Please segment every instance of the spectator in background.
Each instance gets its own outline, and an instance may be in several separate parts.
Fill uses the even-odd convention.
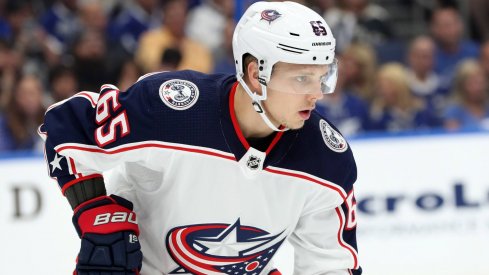
[[[347,46],[353,42],[361,42],[376,46],[393,37],[392,31],[389,24],[389,14],[385,9],[378,5],[372,3],[368,0],[344,0],[337,3],[337,8],[328,9],[324,15],[325,20],[329,25],[336,39],[336,45],[337,51],[341,53]]]
[[[489,40],[489,1],[485,0],[469,0],[468,3],[469,11],[468,18],[472,32],[472,37],[476,40],[480,42],[484,41]]]
[[[107,24],[108,20],[107,17],[107,13],[104,6],[100,2],[102,1],[96,0],[78,0],[78,12],[80,20],[81,26],[84,31],[89,30],[98,31],[96,32],[105,33],[107,30]]]
[[[168,48],[164,50],[164,51],[161,58],[160,71],[175,71],[180,65],[182,59],[182,55],[179,49],[177,48]]]
[[[74,63],[74,69],[79,81],[80,87],[81,90],[94,91],[98,91],[101,84],[106,83],[115,82],[114,78],[111,74],[111,68],[110,60],[108,57],[109,53],[108,53],[103,34],[94,30],[88,30],[80,34],[80,35],[75,42],[73,51]]]
[[[76,94],[79,90],[79,85],[78,80],[73,69],[70,67],[60,65],[52,69],[50,73],[49,82],[50,91],[51,103],[57,102],[68,98]]]
[[[0,39],[0,110],[5,109],[7,105],[10,101],[17,78],[21,71],[21,67],[23,62],[23,56],[16,50],[6,41]]]
[[[222,44],[220,46],[220,51],[217,52],[214,59],[215,60],[214,73],[236,73],[235,63],[233,54],[232,49],[232,40],[233,34],[235,27],[235,22],[232,18],[228,18],[225,25]]]
[[[4,18],[2,21],[2,31],[0,32],[1,38],[13,44],[17,38],[17,37],[22,31],[30,17],[31,16],[30,5],[27,1],[23,0],[18,1],[10,0],[6,0],[2,5],[4,8]],[[28,25],[32,27],[32,24]]]
[[[213,63],[212,56],[208,49],[204,46],[187,37],[185,33],[185,26],[187,11],[187,1],[181,0],[168,0],[164,2],[163,11],[163,26],[157,29],[151,30],[143,34],[140,40],[139,48],[137,49],[136,56],[137,61],[146,73],[155,71],[159,69],[162,54],[166,48],[179,48],[182,54],[182,60],[178,69],[189,69],[207,73],[211,71],[213,67]]]
[[[75,39],[79,34],[82,28],[77,13],[77,0],[57,0],[51,7],[47,9],[40,19],[41,24],[46,32],[57,41],[61,52],[66,53]]]
[[[358,96],[367,102],[371,102],[373,97],[373,87],[375,79],[375,74],[377,67],[376,57],[372,47],[366,44],[357,43],[353,43],[345,49],[342,55],[342,65],[349,68],[345,71],[345,84],[346,82],[345,90],[349,91]]]
[[[464,59],[477,57],[479,52],[479,48],[477,44],[471,41],[464,39],[463,34],[464,26],[459,11],[452,7],[442,7],[434,10],[432,16],[430,26],[431,32],[436,44],[435,59],[435,71],[441,76],[441,85],[445,88],[451,86],[451,80],[454,74],[454,70],[458,63]]]
[[[37,128],[43,121],[45,109],[43,105],[43,90],[41,81],[35,75],[25,75],[18,82],[13,95],[4,113],[3,120],[0,120],[0,137],[4,139],[1,143],[0,151],[17,150],[31,150],[42,151],[42,142],[39,138],[37,132]]]
[[[108,78],[105,80],[101,79],[104,83],[111,82],[116,82],[120,69],[128,58],[132,58],[132,53],[128,53],[123,50],[120,44],[112,43],[109,37],[106,35],[108,30],[108,16],[107,7],[103,5],[101,1],[95,0],[80,0],[78,3],[78,11],[83,29],[83,33],[94,33],[101,36],[101,41],[104,45],[104,47],[98,47],[106,53],[104,56],[105,61],[103,65],[102,64],[104,72],[103,76]],[[96,44],[90,43],[94,46]]]
[[[309,2],[311,8],[320,14],[324,17],[328,11],[329,10],[333,8],[337,5],[337,0],[310,0]],[[327,22],[328,24],[330,23],[328,22]]]
[[[108,34],[111,44],[115,44],[122,48],[128,57],[135,53],[137,48],[140,37],[143,33],[152,28],[155,28],[161,24],[161,20],[159,17],[158,0],[134,0],[132,1],[120,2],[119,11],[112,19],[111,17],[108,27]]]
[[[435,118],[425,106],[424,102],[413,95],[410,90],[406,71],[403,65],[399,63],[386,63],[379,68],[376,80],[376,96],[372,104],[370,112],[371,124],[370,130],[395,132],[419,129],[425,129],[431,127],[436,123]]]
[[[485,128],[489,128],[489,107],[488,84],[487,79],[480,64],[475,60],[466,60],[459,64],[456,72],[452,94],[452,105],[448,106],[445,114],[444,127],[449,130],[466,129],[471,130]]]
[[[133,84],[137,81],[140,76],[142,76],[142,70],[133,59],[128,59],[122,64],[120,72],[118,74],[117,86],[120,90],[121,91],[125,91]]]
[[[411,42],[408,53],[407,60],[408,67],[407,72],[409,87],[414,95],[422,99],[433,112],[441,118],[445,107],[448,94],[448,90],[441,87],[441,81],[438,75],[434,70],[434,63],[435,45],[432,39],[427,36],[418,36]]]
[[[342,63],[343,59],[339,55],[339,66],[338,79],[334,93],[326,95],[321,100],[317,102],[316,110],[333,123],[341,132],[344,136],[352,136],[363,132],[370,127],[369,126],[368,104],[363,100],[350,91],[345,90],[346,85],[348,80],[346,76],[353,74],[349,70],[355,69],[350,63]]]
[[[189,37],[194,40],[197,41],[205,46],[212,52],[214,57],[220,51],[220,47],[223,43],[225,38],[224,36],[224,32],[228,18],[232,18],[235,9],[234,0],[205,0],[202,4],[190,11],[188,18],[186,29]]]
[[[10,33],[10,28],[9,24],[6,19],[6,17],[8,14],[6,10],[6,2],[4,1],[0,1],[0,39],[5,39],[9,37]]]
[[[25,0],[21,0],[17,1],[9,0],[6,5],[7,20],[10,32],[5,38],[23,58],[22,69],[29,73],[41,74],[44,78],[43,72],[47,71],[49,65],[51,66],[57,64],[59,61],[60,50],[58,44],[54,40],[49,38],[41,26],[37,23],[33,13],[31,3]]]
[[[489,79],[489,40],[482,44],[480,52],[480,56],[479,58],[483,69],[486,77],[487,78]]]

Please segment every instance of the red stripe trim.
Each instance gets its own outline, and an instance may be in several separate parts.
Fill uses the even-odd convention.
[[[314,178],[299,174],[290,172],[281,171],[273,169],[273,168],[268,167],[263,170],[273,173],[288,176],[294,177],[302,179],[316,183],[331,189],[335,190],[341,197],[344,201],[347,197],[343,194],[342,189],[336,186],[314,179]]]
[[[119,91],[119,90],[115,85],[109,84],[103,84],[100,89],[100,93],[101,92],[106,89],[114,90]]]
[[[352,255],[354,260],[354,269],[356,269],[359,267],[357,266],[358,262],[357,257],[355,251],[349,246],[345,245],[345,244],[342,239],[342,237],[341,235],[343,230],[344,224],[343,218],[341,213],[339,207],[338,207],[335,209],[337,214],[340,221],[340,226],[338,230],[337,237],[338,242],[340,245],[341,246],[348,250]]]
[[[278,132],[267,149],[265,153],[268,155],[272,149],[273,149],[284,133],[285,132]]]
[[[69,158],[71,169],[73,174],[77,174],[77,172],[75,164],[73,159],[71,158]]]
[[[178,244],[177,238],[178,232],[183,230],[185,229],[177,229],[179,230],[173,232],[171,238],[177,253],[183,258],[187,261],[196,266],[202,269],[204,269],[208,270],[213,267],[210,267],[209,265],[198,262],[191,258],[187,256]],[[188,268],[193,274],[202,275],[206,275],[202,273],[189,266],[186,264],[176,255],[175,259],[176,258],[180,265],[185,266],[187,270]],[[212,271],[217,271],[215,270],[210,270]]]
[[[62,186],[64,187],[61,189],[63,196],[66,190],[67,189],[73,185],[81,181],[90,179],[95,178],[102,178],[104,177],[100,174],[94,174],[87,176],[78,178],[68,182]]]
[[[58,153],[67,150],[71,149],[90,152],[106,154],[110,155],[132,150],[151,147],[158,148],[170,149],[189,152],[209,155],[223,158],[235,161],[236,160],[234,156],[230,156],[200,149],[193,149],[176,146],[157,144],[149,143],[147,144],[135,145],[118,149],[112,151],[108,151],[98,148],[88,148],[72,145],[61,146],[56,150]]]
[[[193,232],[198,231],[204,229],[213,229],[215,228],[220,229],[224,229],[228,226],[220,225],[204,225],[200,226],[194,226],[190,228],[183,228],[178,230],[177,233],[182,232],[180,236],[183,245],[187,250],[190,254],[194,255],[197,259],[201,259],[211,261],[215,261],[215,259],[204,255],[195,253],[193,248],[188,245],[186,241],[187,235]],[[189,257],[186,260],[200,267],[205,268],[207,267],[207,264],[202,263]],[[187,255],[181,248],[178,244],[178,242],[174,242],[178,245],[175,246],[179,249],[180,254],[187,256]],[[233,262],[232,260],[228,259],[222,261],[226,262]],[[175,238],[177,238],[177,234],[175,234]]]
[[[235,96],[238,84],[238,82],[236,82],[232,87],[230,94],[229,101],[229,109],[231,120],[237,136],[242,144],[245,148],[247,151],[250,147],[250,146],[243,134],[237,120],[234,108],[234,104]],[[281,138],[284,132],[278,132],[268,147],[265,153],[269,155],[270,152]],[[284,128],[280,125],[280,129]]]
[[[239,126],[236,116],[234,108],[234,101],[237,88],[238,84],[238,82],[236,82],[232,87],[230,94],[229,101],[229,110],[232,123],[237,136],[242,144],[245,148],[247,151],[250,147]]]
[[[238,263],[242,261],[246,261],[251,259],[257,256],[257,254],[250,255],[244,258],[240,257],[238,259],[228,258],[229,259],[208,257],[196,252],[194,248],[189,246],[186,241],[187,236],[193,232],[198,231],[202,229],[217,228],[225,228],[228,226],[220,225],[204,225],[200,226],[196,226],[189,228],[181,228],[174,231],[170,234],[171,243],[169,251],[174,257],[177,262],[191,271],[193,274],[204,275],[204,274],[185,264],[183,261],[184,260],[197,267],[214,272],[218,271],[213,267],[213,263],[221,262]],[[181,240],[182,246],[179,245],[178,240]],[[196,259],[192,258],[188,253],[193,255]],[[184,247],[187,251],[187,253],[183,251]],[[210,261],[210,263],[202,262],[204,261]]]
[[[282,275],[282,273],[276,269],[272,270],[269,274],[270,275]]]
[[[246,261],[251,259],[257,256],[257,254],[255,254],[245,257],[233,258],[233,257],[218,259],[200,254],[196,253],[194,248],[189,246],[189,245],[186,241],[187,236],[193,232],[203,230],[201,229],[220,228],[224,229],[228,226],[220,225],[204,225],[200,226],[194,226],[190,228],[186,228],[179,230],[182,231],[180,240],[181,239],[184,246],[190,254],[194,255],[196,258],[211,261],[228,262],[232,263],[242,261],[240,260]],[[190,259],[186,259],[190,261],[195,261],[195,263],[204,264],[188,258]]]
[[[111,203],[117,204],[115,200],[109,196],[99,196],[86,201],[77,206],[74,210],[74,214],[75,213],[81,208],[87,205],[88,204],[95,202],[100,200],[107,199],[111,201],[113,202]]]
[[[261,233],[262,231],[252,227],[246,226],[241,226],[239,227],[243,230],[252,231],[256,232]]]

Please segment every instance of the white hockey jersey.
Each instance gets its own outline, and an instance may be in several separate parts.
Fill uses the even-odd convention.
[[[361,274],[357,255],[355,204],[352,185],[356,180],[356,164],[348,144],[333,125],[315,111],[302,129],[276,133],[268,148],[263,152],[250,146],[238,126],[233,107],[237,81],[232,75],[207,75],[191,71],[153,73],[141,79],[125,92],[121,92],[111,85],[102,86],[100,93],[82,92],[49,108],[39,132],[46,140],[46,155],[50,176],[56,179],[62,191],[85,179],[99,177],[106,171],[111,170],[110,185],[116,187],[113,192],[133,202],[140,229],[140,240],[144,257],[141,274],[281,274],[273,267],[272,258],[287,237],[295,249],[295,274]]]

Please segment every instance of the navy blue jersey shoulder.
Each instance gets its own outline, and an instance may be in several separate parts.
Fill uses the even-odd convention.
[[[227,151],[220,127],[221,97],[229,91],[235,81],[234,76],[220,74],[208,75],[192,71],[180,71],[156,73],[143,78],[134,84],[126,91],[117,94],[117,99],[120,104],[119,108],[114,108],[111,99],[105,108],[110,109],[110,118],[106,121],[96,123],[96,116],[99,110],[95,111],[89,100],[79,97],[75,97],[49,111],[45,119],[45,126],[52,138],[54,146],[65,143],[76,143],[90,145],[97,145],[103,149],[107,149],[138,142],[167,142],[206,147]],[[103,143],[97,140],[96,129],[101,127],[103,135],[108,135],[111,131],[115,132],[113,139]],[[109,123],[111,119],[115,118],[124,113],[126,121],[115,123]],[[101,91],[98,102],[99,106],[105,91]],[[117,129],[123,124],[127,124],[125,130]]]
[[[132,126],[133,136],[124,142],[132,142],[144,140],[154,140],[213,148],[224,151],[230,150],[225,146],[220,126],[221,112],[221,99],[223,94],[227,94],[235,81],[234,75],[215,74],[209,75],[189,70],[184,71],[156,73],[139,81],[125,93],[121,94],[120,101],[127,101],[140,100],[139,104],[130,104],[132,110],[127,110],[129,119],[134,118],[135,122]],[[185,94],[181,100],[178,98],[180,89],[185,89]],[[185,102],[185,98],[196,102]],[[148,119],[138,118],[146,115]],[[188,99],[190,95],[194,98]],[[183,105],[178,105],[181,101]],[[138,123],[147,123],[142,125]]]
[[[297,132],[297,137],[293,146],[281,163],[280,166],[284,168],[302,171],[334,183],[342,187],[346,193],[350,192],[357,177],[357,170],[356,165],[352,151],[349,145],[341,135],[338,129],[329,121],[323,117],[318,112],[313,111],[309,120],[307,120],[303,128],[292,132]],[[329,125],[335,132],[325,130]],[[330,147],[325,143],[331,142]],[[332,132],[335,136],[331,136]],[[346,146],[345,148],[340,146]]]

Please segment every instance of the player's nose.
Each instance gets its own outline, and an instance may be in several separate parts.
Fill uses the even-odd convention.
[[[324,96],[323,91],[322,93],[321,87],[319,84],[318,87],[314,89],[311,93],[307,94],[309,99],[314,101],[321,100]]]

